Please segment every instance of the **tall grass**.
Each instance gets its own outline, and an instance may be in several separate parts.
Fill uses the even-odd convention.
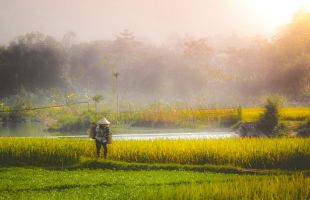
[[[147,163],[167,163],[190,164],[196,164],[200,165],[204,164],[227,165],[249,168],[253,168],[270,169],[274,168],[291,169],[305,169],[310,168],[310,138],[305,139],[297,138],[280,138],[276,139],[264,138],[259,138],[251,139],[245,138],[243,139],[222,139],[200,140],[164,140],[142,141],[115,141],[109,148],[108,158],[112,160]],[[59,165],[75,163],[79,161],[80,157],[95,157],[95,145],[94,141],[79,139],[53,139],[31,138],[0,138],[0,163],[18,163],[22,162],[30,164],[53,165]]]
[[[234,180],[230,180],[223,182],[194,184],[184,185],[168,186],[148,189],[144,194],[143,199],[159,199],[172,200],[195,199],[199,200],[210,199],[222,200],[226,199],[237,200],[246,200],[250,199],[254,200],[269,199],[277,200],[290,199],[300,200],[309,199],[310,195],[310,178],[304,178],[302,174],[298,175],[290,176],[279,176],[257,177],[253,176],[249,177],[240,177]]]
[[[36,165],[57,166],[62,166],[72,164],[78,162],[80,158],[84,152],[80,145],[78,145],[72,140],[50,139],[28,138],[0,138],[0,163],[5,165],[24,164]]]
[[[161,163],[201,164],[229,165],[250,168],[303,168],[310,167],[310,138],[306,139],[299,139],[295,138],[289,139],[288,138],[276,139],[256,138],[258,139],[224,139],[202,140],[165,140],[143,141],[122,141],[111,145],[111,150],[110,159],[132,162]]]

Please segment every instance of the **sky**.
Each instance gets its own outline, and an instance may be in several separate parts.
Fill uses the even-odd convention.
[[[309,0],[86,0],[0,0],[0,44],[7,44],[16,37],[30,32],[37,31],[53,36],[57,39],[61,39],[65,33],[71,31],[77,34],[77,38],[80,42],[84,42],[96,40],[107,40],[114,39],[116,35],[126,29],[132,32],[137,38],[157,43],[165,42],[168,38],[188,36],[197,37],[213,37],[217,35],[230,35],[235,34],[241,36],[262,35],[271,36],[284,25],[288,23],[293,15],[301,6],[305,5],[309,7]]]

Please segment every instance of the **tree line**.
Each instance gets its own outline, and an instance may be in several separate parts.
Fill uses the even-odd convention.
[[[13,96],[23,91],[41,96],[36,101],[46,101],[51,102],[66,101],[67,97],[74,93],[81,98],[86,98],[94,94],[101,94],[112,97],[114,92],[119,94],[121,99],[136,100],[150,100],[169,99],[180,100],[195,98],[200,98],[209,103],[234,103],[238,104],[254,102],[261,96],[272,94],[277,94],[297,102],[308,102],[310,95],[310,13],[305,11],[298,11],[291,21],[280,30],[270,39],[260,36],[249,38],[232,37],[225,41],[190,37],[178,39],[168,44],[156,45],[138,40],[130,31],[126,30],[117,35],[114,40],[107,40],[79,43],[75,43],[75,33],[68,33],[59,41],[52,37],[38,32],[29,33],[15,39],[8,45],[0,47],[0,99]],[[114,77],[117,72],[118,77]]]

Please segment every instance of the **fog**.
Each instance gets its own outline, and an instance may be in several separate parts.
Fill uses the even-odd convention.
[[[276,0],[266,1],[242,0],[184,0],[180,1],[174,0],[118,0],[114,1],[106,0],[43,0],[0,0],[0,26],[1,32],[0,43],[6,44],[16,37],[34,31],[38,31],[52,36],[61,39],[64,33],[71,31],[76,33],[80,42],[114,39],[115,35],[125,29],[129,30],[135,34],[137,38],[156,43],[162,43],[171,38],[176,36],[183,37],[187,35],[198,37],[214,37],[220,35],[225,36],[235,34],[242,36],[259,35],[271,36],[279,27],[288,22],[293,15],[297,10],[305,1],[282,1]]]
[[[0,0],[0,85],[0,100],[7,102],[27,99],[33,103],[54,103],[68,101],[68,96],[77,101],[91,100],[91,95],[102,94],[107,102],[115,102],[116,96],[120,99],[121,104],[127,105],[131,102],[185,102],[203,107],[214,105],[256,105],[264,96],[279,95],[297,104],[308,103],[310,99],[310,59],[305,55],[310,55],[309,49],[310,13],[307,7],[301,7],[308,1],[226,0],[213,1],[209,0],[176,1],[126,0],[111,1],[53,0]]]

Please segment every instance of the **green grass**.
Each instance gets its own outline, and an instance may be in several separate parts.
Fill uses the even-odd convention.
[[[145,199],[169,199],[173,200],[184,199],[226,199],[245,200],[252,199],[256,200],[267,199],[279,200],[286,199],[303,199],[305,200],[310,198],[310,185],[309,178],[304,179],[303,175],[296,175],[294,176],[274,176],[260,177],[256,176],[250,177],[240,177],[222,182],[203,183],[199,184],[195,183],[194,184],[171,186],[170,185],[157,188],[148,189],[145,194],[146,194]]]
[[[309,178],[300,173],[292,175],[276,175],[268,176],[246,175],[224,174],[207,173],[187,171],[168,171],[164,170],[136,171],[108,170],[91,170],[87,169],[79,170],[50,170],[39,168],[0,168],[0,199],[271,199],[270,197],[277,199],[305,199],[309,196]]]

